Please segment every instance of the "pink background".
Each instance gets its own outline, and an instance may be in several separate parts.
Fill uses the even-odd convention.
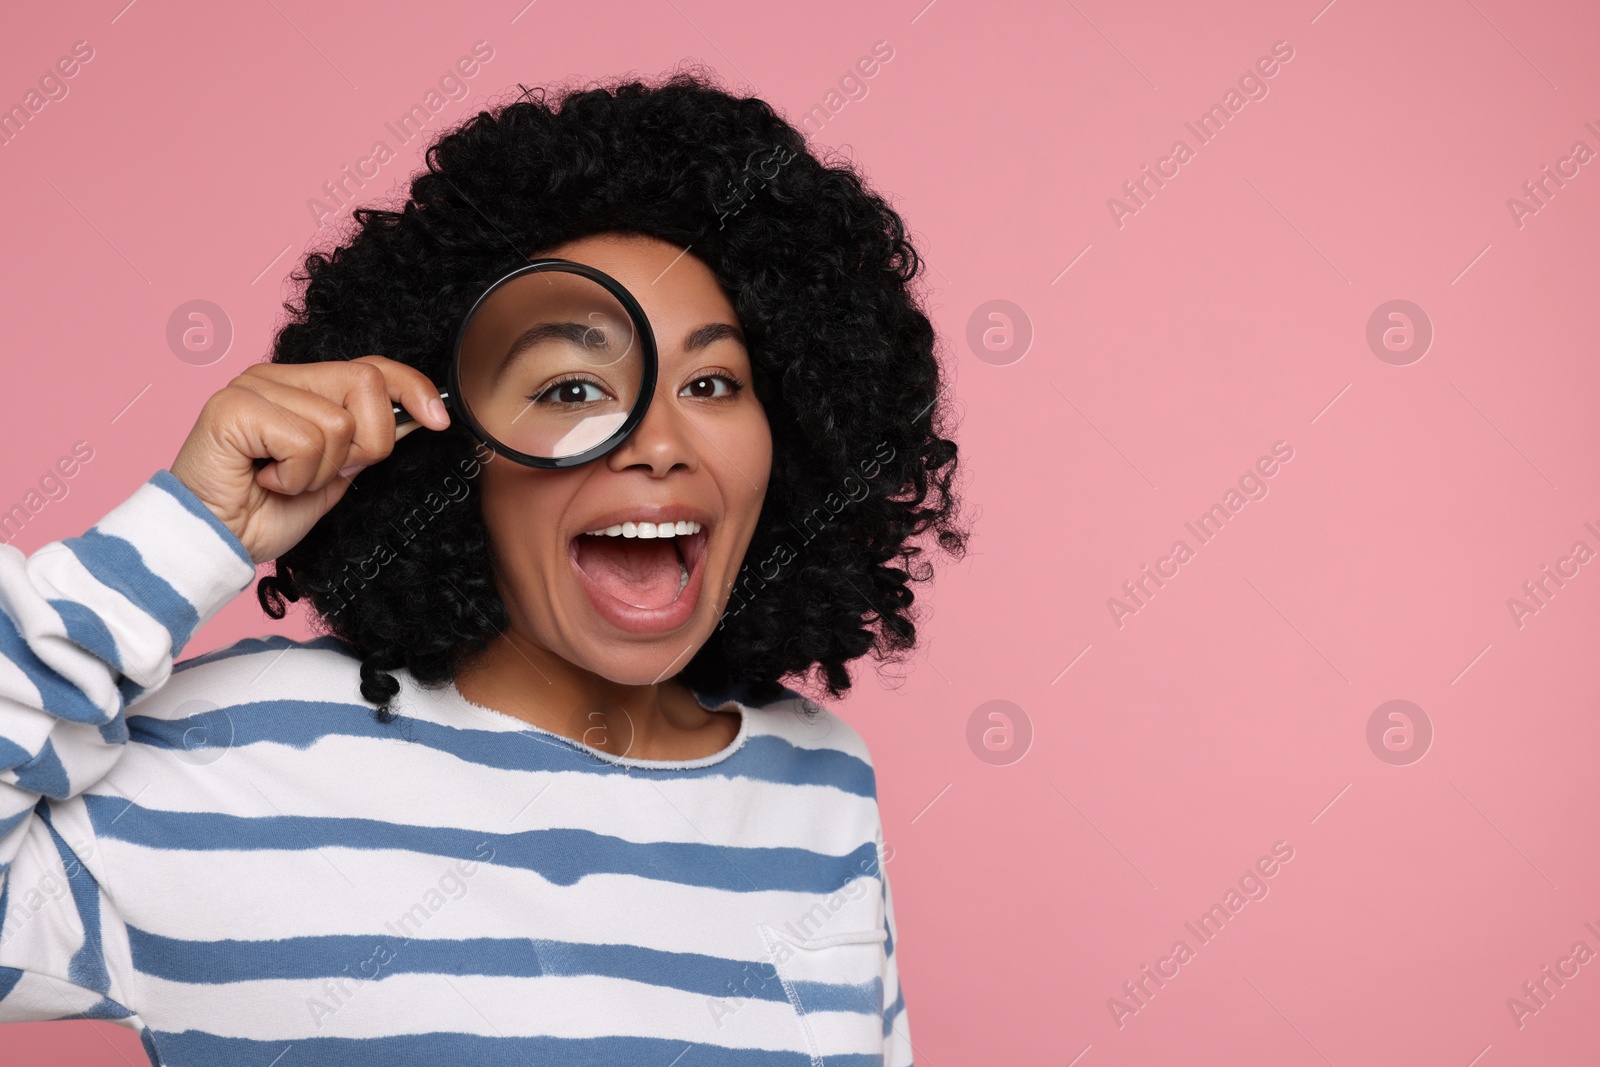
[[[972,554],[925,591],[924,651],[894,674],[859,664],[856,693],[832,705],[866,736],[877,765],[901,939],[897,944],[918,1063],[1480,1065],[1589,1063],[1600,1036],[1600,963],[1586,965],[1520,1026],[1506,1003],[1581,940],[1600,952],[1596,769],[1600,561],[1587,564],[1519,627],[1506,601],[1582,541],[1599,552],[1595,332],[1600,161],[1586,164],[1519,226],[1506,201],[1582,141],[1599,152],[1598,11],[1586,4],[1467,2],[1139,3],[814,2],[768,9],[728,0],[347,5],[109,1],[19,8],[0,37],[0,103],[11,104],[80,39],[95,55],[0,155],[7,418],[0,420],[0,509],[19,501],[77,440],[96,454],[14,542],[25,550],[80,532],[172,458],[206,397],[266,352],[291,266],[317,234],[306,201],[382,138],[400,153],[362,193],[376,204],[419,167],[420,138],[400,147],[385,129],[480,39],[495,52],[430,132],[515,86],[704,62],[799,120],[881,39],[894,54],[812,137],[856,159],[904,213],[928,258],[929,300],[951,365],[976,533]],[[0,1039],[6,1062],[143,1063],[132,1034],[106,1023],[10,1027]],[[192,298],[225,308],[235,337],[224,358],[196,367],[168,349],[167,317]],[[1367,345],[1368,317],[1395,298],[1421,306],[1435,333],[1422,359],[1393,366]],[[1373,710],[1395,698],[1420,706],[1434,733],[1424,759],[1383,761],[1366,739]],[[1294,452],[1214,541],[1202,545],[1185,529],[1280,440]],[[1281,840],[1294,854],[1209,945],[1185,930]],[[1185,130],[1280,40],[1294,52],[1209,145]],[[1120,228],[1106,202],[1181,138],[1195,154]],[[1106,602],[1183,538],[1195,554],[1120,628]],[[274,626],[246,594],[200,632],[185,654],[297,625]],[[1182,939],[1194,954],[1137,1012],[1117,1017],[1108,1001]],[[1012,763],[969,742],[969,720],[992,699],[1016,704],[1008,760],[1032,745]],[[980,305],[1009,300],[1031,324],[1012,314],[1010,350]]]

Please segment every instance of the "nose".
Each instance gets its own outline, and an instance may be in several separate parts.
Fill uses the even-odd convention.
[[[661,477],[679,467],[692,471],[698,467],[694,428],[688,424],[687,415],[680,410],[669,388],[658,378],[655,393],[643,419],[622,443],[606,457],[607,466],[618,472],[634,468],[647,468],[652,477]]]

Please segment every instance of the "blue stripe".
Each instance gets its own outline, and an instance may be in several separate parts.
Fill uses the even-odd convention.
[[[19,969],[6,966],[0,966],[0,1002],[4,1001],[19,983],[25,972]]]
[[[30,753],[19,745],[3,737],[0,737],[0,771],[8,770],[28,762],[33,757]]]
[[[83,942],[69,961],[68,980],[84,988],[105,995],[109,990],[110,982],[101,946],[100,890],[97,882],[56,829],[46,806],[39,809],[64,865],[74,902],[84,934]]]
[[[278,635],[244,638],[231,645],[200,655],[176,662],[172,668],[173,673],[179,673],[197,666],[241,656],[293,647],[337,651],[349,657],[360,660],[352,646],[338,638],[328,635],[302,641]]]
[[[748,686],[738,681],[731,681],[720,687],[707,687],[701,690],[690,689],[712,710],[730,698],[749,707],[763,707],[789,699],[800,697],[799,693],[780,684],[778,694],[769,701],[755,702],[748,695]]]
[[[129,732],[126,717],[120,708],[115,718],[108,722],[100,725],[99,730],[102,739],[109,745],[116,745],[125,744],[129,738]]]
[[[858,984],[799,981],[791,983],[804,1011],[808,1013],[829,1012],[849,1012],[878,1017],[882,1009],[883,997],[882,977],[875,977],[866,982]]]
[[[107,713],[92,703],[83,692],[38,658],[24,639],[10,616],[0,607],[0,654],[20,668],[42,696],[42,709],[55,717],[78,723],[95,724],[106,721]]]
[[[155,472],[146,482],[165,491],[187,511],[207,524],[228,547],[244,562],[254,568],[255,564],[240,540],[186,485],[168,470],[164,468]]]
[[[39,754],[29,761],[15,767],[16,785],[24,790],[59,800],[68,799],[72,794],[72,787],[68,776],[56,753],[52,741],[47,738]]]
[[[91,1020],[113,1020],[131,1017],[135,1013],[122,1005],[103,996],[96,1003],[82,1012],[59,1016],[52,1021]]]
[[[58,598],[49,598],[48,602],[64,622],[68,638],[98,659],[115,667],[120,672],[123,666],[116,644],[109,630],[99,616],[77,602]]]
[[[373,934],[304,936],[267,940],[190,941],[170,938],[128,926],[133,965],[141,973],[176,982],[210,984],[271,980],[308,980],[345,976],[355,980],[376,980],[400,973],[522,978],[592,976],[616,978],[713,997],[749,997],[783,1003],[787,998],[776,976],[763,979],[771,965],[695,953],[666,951],[625,944],[595,944],[523,938],[418,939]],[[876,1015],[882,1003],[881,978],[859,985],[817,982],[795,983],[807,1011],[847,1011]],[[397,920],[388,925],[406,932]]]
[[[124,709],[130,706],[147,691],[143,686],[126,677],[118,679],[117,687],[122,698],[122,702]]]
[[[279,815],[250,818],[219,813],[162,811],[128,803],[120,797],[83,793],[83,799],[97,835],[154,848],[196,851],[282,850],[299,851],[328,847],[366,850],[393,849],[448,858],[485,860],[499,866],[534,871],[553,884],[572,885],[593,874],[620,874],[735,892],[780,890],[829,894],[858,874],[876,849],[870,841],[839,857],[795,847],[740,847],[691,842],[634,842],[577,828],[554,828],[502,833],[444,827],[417,826],[372,819]],[[492,849],[487,860],[480,849],[485,843]]]
[[[9,872],[9,863],[0,865],[0,944],[3,944],[4,927],[7,919],[9,903],[9,892],[11,879],[7,876]],[[12,977],[10,986],[6,984],[5,968],[0,967],[0,1001],[2,1001],[9,990],[15,983],[16,979]]]
[[[686,779],[740,777],[782,784],[831,786],[856,796],[877,797],[872,766],[849,753],[832,748],[803,749],[776,735],[750,735],[738,751],[715,764],[688,768],[645,768],[602,761],[574,740],[524,732],[457,728],[403,716],[388,725],[378,723],[366,704],[280,699],[237,704],[178,719],[163,719],[135,714],[128,717],[132,741],[158,748],[184,750],[185,736],[232,737],[234,748],[265,741],[304,750],[326,737],[339,736],[408,740],[476,765],[500,769],[546,771],[586,771],[599,774],[634,775],[645,769],[656,778]]]
[[[619,1064],[669,1065],[676,1061],[677,1067],[812,1067],[809,1053],[714,1046],[664,1038],[631,1037],[571,1038],[545,1037],[490,1037],[457,1033],[434,1033],[346,1039],[324,1038],[257,1040],[224,1037],[196,1031],[155,1033],[165,1067],[212,1066],[218,1064],[271,1064],[278,1056],[277,1067],[336,1064],[340,1067],[394,1067],[399,1064],[471,1064],[475,1067],[526,1067],[557,1063],[565,1067],[615,1067]],[[829,1055],[826,1067],[882,1067],[882,1054]]]
[[[69,548],[89,573],[101,584],[120,593],[167,629],[173,651],[182,648],[192,635],[200,619],[194,605],[167,582],[149,569],[136,546],[123,538],[103,533],[96,527],[92,527],[83,534],[60,542]]]

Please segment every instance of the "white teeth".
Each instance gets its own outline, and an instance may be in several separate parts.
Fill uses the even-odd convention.
[[[648,522],[636,523],[631,521],[601,529],[585,532],[592,536],[620,536],[632,538],[647,538],[682,536],[697,534],[702,528],[698,522],[683,520],[675,522],[656,523]]]

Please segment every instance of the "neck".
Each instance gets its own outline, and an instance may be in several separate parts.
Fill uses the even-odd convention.
[[[456,689],[468,700],[613,755],[648,760],[689,759],[718,752],[732,740],[740,725],[737,713],[705,711],[688,688],[676,681],[642,684],[618,683],[579,666],[508,629],[455,676]]]

